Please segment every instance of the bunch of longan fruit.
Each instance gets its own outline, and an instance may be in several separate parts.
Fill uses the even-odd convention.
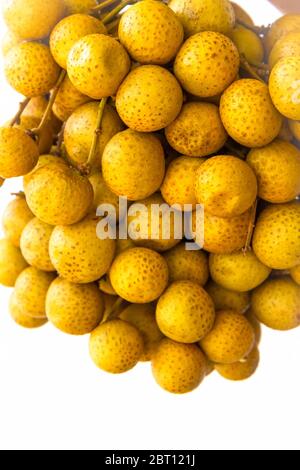
[[[300,14],[285,15],[269,27],[258,27],[244,10],[228,0],[172,0],[168,3],[157,0],[50,0],[4,0],[3,13],[8,29],[2,45],[7,82],[24,97],[17,114],[0,129],[0,175],[2,185],[8,178],[23,177],[23,190],[8,204],[3,217],[4,239],[0,241],[0,283],[14,289],[10,302],[10,313],[16,323],[26,328],[37,328],[49,322],[63,332],[73,335],[90,335],[90,356],[100,369],[115,374],[129,371],[140,361],[151,361],[154,378],[161,387],[174,394],[193,391],[214,370],[228,380],[243,380],[252,376],[258,367],[261,323],[276,330],[289,330],[300,326],[300,51]],[[126,197],[131,203],[140,202],[149,209],[153,204],[177,205],[184,211],[189,204],[195,235],[197,230],[195,211],[198,204],[204,205],[204,248],[193,251],[186,250],[186,239],[178,240],[172,230],[168,239],[163,238],[162,219],[159,234],[152,236],[150,215],[147,228],[140,231],[138,239],[102,239],[97,236],[98,217],[95,212],[100,204],[112,204],[121,221],[120,197]]]

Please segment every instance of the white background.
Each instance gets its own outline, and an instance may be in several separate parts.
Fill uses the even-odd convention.
[[[158,388],[152,378],[149,364],[142,364],[126,375],[112,376],[99,372],[88,357],[88,338],[73,338],[62,334],[49,325],[35,331],[24,330],[15,325],[9,316],[7,305],[10,292],[0,286],[0,449],[107,449],[111,450],[144,449],[206,449],[299,449],[299,404],[300,386],[299,363],[300,351],[299,330],[288,333],[281,333],[265,330],[261,350],[262,360],[260,369],[254,378],[244,383],[230,383],[213,374],[195,393],[184,396],[172,396]],[[6,85],[1,72],[0,81],[0,121],[4,122],[13,115],[19,98]],[[279,15],[268,3],[261,0],[239,1],[245,6],[259,24],[270,22]],[[9,198],[9,193],[20,188],[18,181],[10,181],[0,191],[0,208],[2,213]],[[0,22],[1,35],[5,27]]]

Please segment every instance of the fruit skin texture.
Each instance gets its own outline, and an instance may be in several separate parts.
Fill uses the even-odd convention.
[[[289,127],[295,139],[299,141],[300,143],[300,121],[289,121]]]
[[[281,114],[290,119],[295,120],[300,120],[300,88],[299,84],[300,70],[300,56],[296,57],[286,57],[282,59],[276,64],[271,73],[269,83],[270,94],[274,104]]]
[[[273,23],[273,24],[267,35],[265,40],[267,52],[271,52],[272,48],[274,47],[278,40],[290,33],[295,32],[300,32],[300,14],[289,14],[283,16]]]
[[[299,32],[290,33],[284,36],[276,42],[273,48],[269,57],[269,66],[272,70],[277,63],[277,62],[283,58],[288,57],[300,56],[300,25],[299,28]]]
[[[236,381],[240,381],[249,379],[256,371],[258,367],[260,360],[260,354],[256,345],[254,348],[246,358],[241,361],[231,364],[215,364],[215,370],[224,378],[228,380]]]
[[[98,4],[97,0],[64,0],[64,3],[68,14],[85,13],[94,7],[98,5]]]
[[[247,319],[243,316],[231,310],[224,310],[217,313],[215,325],[211,332],[200,342],[201,347],[209,359],[215,363],[226,364],[232,364],[246,358],[253,348],[255,343],[255,337],[253,328]]]
[[[38,328],[44,325],[48,322],[47,318],[37,318],[31,317],[25,314],[18,300],[13,292],[11,296],[10,301],[9,308],[11,317],[18,325],[28,329],[33,329]]]
[[[53,106],[53,112],[57,118],[64,122],[66,121],[77,108],[90,101],[91,101],[91,98],[83,94],[78,90],[74,86],[67,75],[59,89],[58,93]]]
[[[23,187],[25,192],[26,192],[26,188],[29,183],[31,181],[33,174],[34,176],[35,171],[48,165],[53,163],[56,164],[61,165],[65,167],[66,165],[66,161],[62,158],[50,154],[46,154],[44,155],[40,155],[40,156],[36,165],[31,172],[24,176],[23,181]]]
[[[267,145],[275,139],[281,130],[283,119],[272,103],[267,85],[264,84],[258,80],[252,79],[243,79],[235,82],[225,91],[221,98],[220,111],[222,121],[229,135],[236,141],[242,145],[252,148],[261,147]]]
[[[238,51],[232,40],[222,34],[210,31],[206,31],[195,35],[189,38],[182,46],[176,58],[174,66],[174,73],[185,90],[193,95],[204,98],[211,97],[220,94],[236,79],[239,70],[240,60]]]
[[[238,50],[240,54],[244,55],[244,56],[249,63],[255,66],[260,66],[264,61],[264,55],[265,53],[263,44],[260,38],[252,31],[242,26],[237,25],[232,32],[231,37]]]
[[[284,277],[280,278],[274,279],[268,281],[254,291],[252,297],[252,310],[257,319],[268,327],[276,330],[285,331],[293,329],[300,325],[300,286],[288,277]]]
[[[211,255],[209,261],[210,271],[212,279],[218,284],[224,288],[238,292],[247,292],[262,284],[267,279],[271,272],[271,270],[260,262],[253,252],[250,251],[246,253],[241,252],[225,255]]]
[[[57,278],[51,285],[48,292],[46,302],[46,311],[49,321],[58,329],[65,333],[73,335],[84,335],[89,333],[97,327],[103,318],[104,308],[104,302],[103,297],[96,285],[97,284],[88,284],[82,285],[71,283],[61,278]]]
[[[134,201],[140,200],[148,197],[156,192],[160,187],[164,177],[165,171],[165,161],[163,148],[158,138],[151,134],[142,134],[129,129],[115,135],[107,145],[104,151],[102,159],[102,170],[104,179],[109,188],[116,194],[120,196],[126,196],[129,200]]]
[[[51,54],[49,47],[43,44],[30,42],[25,42],[16,46],[6,55],[4,65],[4,70],[7,81],[16,91],[27,97],[34,97],[48,93],[55,85],[58,79],[60,71],[59,67],[55,62]]]
[[[143,337],[137,328],[131,324],[122,320],[116,319],[102,324],[92,332],[90,339],[90,355],[96,366],[105,371],[110,373],[117,374],[126,372],[133,368],[139,361],[142,356],[144,348]]]
[[[130,69],[130,59],[124,47],[116,40],[108,36],[101,34],[92,34],[80,39],[72,48],[68,57],[67,68],[68,74],[74,86],[82,93],[94,99],[98,100],[105,97],[114,96],[121,83]]]
[[[16,247],[9,241],[3,238],[0,242],[0,284],[1,284],[7,287],[13,287],[20,273],[28,266],[21,253],[20,249]]]
[[[107,273],[113,260],[116,245],[115,241],[108,238],[102,241],[96,234],[98,221],[88,218],[79,223],[69,226],[57,226],[54,230],[50,239],[49,250],[51,260],[57,271],[63,278],[71,282],[78,283],[87,283],[95,281],[99,279]]]
[[[157,383],[165,390],[171,393],[180,394],[191,392],[199,386],[206,376],[208,363],[204,355],[196,345],[178,343],[169,339],[163,339],[160,344],[152,360],[152,369],[153,375]]]
[[[287,269],[291,269],[300,264],[300,245],[299,241],[300,221],[300,203],[289,203],[281,205],[273,205],[266,208],[259,216],[254,233],[253,240],[253,250],[261,262],[273,269],[283,270]]]
[[[183,95],[182,90],[177,80],[168,70],[156,65],[145,65],[136,68],[130,72],[123,82],[118,90],[116,100],[116,108],[121,118],[129,128],[141,132],[152,132],[157,131],[166,127],[174,121],[180,112],[183,102]]]
[[[23,231],[28,222],[34,217],[28,206],[26,201],[24,197],[17,197],[9,203],[4,212],[2,220],[2,224],[4,233],[6,238],[10,240],[16,247],[20,247],[20,239]]]
[[[160,298],[157,305],[156,314],[157,324],[164,335],[175,341],[183,343],[196,343],[206,336],[211,330],[214,324],[215,318],[215,308],[212,300],[205,290],[195,282],[189,281],[177,281],[170,286]]]
[[[167,262],[169,270],[169,278],[170,282],[181,281],[192,281],[198,283],[200,286],[204,286],[208,280],[209,274],[207,255],[202,251],[187,251],[184,242],[165,253],[164,257]]]
[[[290,273],[291,276],[294,281],[299,285],[300,285],[300,266],[297,266],[291,270]]]
[[[300,151],[293,144],[277,139],[267,146],[259,149],[254,149],[250,151],[247,158],[247,162],[255,172],[258,180],[258,196],[267,201],[273,203],[284,203],[294,200],[300,193]]]
[[[170,145],[178,152],[191,157],[202,157],[210,155],[220,150],[225,143],[228,137],[220,118],[219,110],[214,104],[192,102],[184,105],[181,112],[175,121],[166,128],[165,135]]]
[[[212,281],[205,287],[206,290],[213,300],[217,311],[222,310],[233,310],[241,314],[245,313],[248,308],[250,304],[250,294],[247,292],[237,292],[229,290],[219,285]]]
[[[105,182],[101,173],[99,172],[94,172],[89,176],[89,180],[93,188],[94,192],[94,197],[93,210],[95,213],[100,205],[105,204],[110,204],[115,207],[117,220],[119,216],[119,200],[118,196],[111,192],[111,190],[107,186]]]
[[[36,218],[32,218],[25,227],[22,233],[20,243],[22,255],[23,255],[28,264],[40,270],[48,272],[56,271],[50,259],[49,250],[49,243],[54,227],[43,222]]]
[[[39,153],[36,143],[22,130],[18,128],[6,127],[0,127],[0,175],[4,178],[9,178],[22,176],[30,172],[35,166],[38,160]]]
[[[122,252],[114,261],[110,270],[110,280],[114,289],[120,297],[132,303],[144,304],[149,303],[159,298],[166,288],[168,284],[168,267],[166,262],[163,257],[154,251],[144,248],[133,248]]]
[[[257,179],[251,167],[241,160],[235,157],[222,155],[208,159],[198,170],[196,180],[195,190],[197,202],[204,205],[204,209],[212,215],[219,217],[228,218],[239,216],[248,210],[254,204],[257,194]]]

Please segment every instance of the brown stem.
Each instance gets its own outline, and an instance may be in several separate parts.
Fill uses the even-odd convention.
[[[107,24],[111,22],[114,18],[124,7],[133,3],[134,3],[134,0],[124,0],[118,5],[102,19],[103,24]]]
[[[4,180],[1,176],[0,179],[0,187],[2,187],[5,181],[5,178]]]
[[[92,143],[88,159],[86,164],[88,168],[91,168],[94,162],[98,143],[100,134],[101,134],[101,126],[105,108],[108,98],[103,98],[100,102],[98,110],[97,120]]]
[[[16,124],[18,124],[20,123],[20,119],[25,109],[29,103],[30,102],[30,98],[26,98],[23,102],[20,103],[18,112],[16,114],[10,122],[9,126],[12,127]]]
[[[242,55],[240,56],[241,64],[241,68],[247,72],[254,78],[264,83],[265,85],[265,81],[262,78],[257,72],[255,68],[250,65],[244,55]]]
[[[64,123],[60,132],[58,135],[56,149],[56,153],[57,155],[61,155],[61,151],[64,140],[64,135],[65,127],[66,123]]]
[[[119,317],[120,314],[123,309],[124,311],[125,307],[129,304],[125,300],[119,297],[116,301],[111,308],[107,309],[104,314],[103,321],[101,322],[107,322]]]
[[[105,0],[96,6],[90,9],[92,10],[89,10],[93,13],[94,12],[100,11],[105,8],[109,7],[111,5],[115,4],[117,0]]]
[[[17,193],[11,193],[11,196],[19,197],[21,198],[25,198],[25,193],[22,191],[21,191]]]
[[[250,218],[248,230],[247,237],[244,249],[243,250],[244,253],[247,253],[251,248],[252,239],[254,231],[256,218],[258,202],[258,199],[256,199],[256,200],[252,207],[251,212],[251,216]]]

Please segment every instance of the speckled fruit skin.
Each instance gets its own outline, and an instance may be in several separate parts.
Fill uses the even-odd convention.
[[[16,247],[9,241],[3,238],[0,242],[0,284],[1,284],[7,287],[13,287],[20,273],[28,266],[26,262],[21,253],[20,249]]]
[[[144,342],[144,350],[142,355],[139,361],[146,362],[151,361],[155,352],[156,352],[159,342],[163,339],[163,335],[159,329],[156,321],[155,314],[155,304],[148,304],[143,305],[137,304],[133,304],[126,308],[120,315],[120,319],[128,322],[135,326],[140,332],[143,338]]]
[[[115,260],[112,265],[110,272],[110,279],[114,289],[120,297],[132,303],[136,303],[140,304],[149,303],[159,298],[166,288],[168,284],[168,267],[166,262],[162,256],[154,251],[146,248],[133,248],[122,252]]]
[[[286,57],[277,62],[271,73],[269,83],[270,94],[274,104],[281,114],[286,117],[293,120],[300,120],[300,87],[299,83],[300,71],[300,56],[296,57]]]
[[[3,56],[4,57],[10,50],[21,42],[22,42],[22,40],[19,36],[14,34],[12,31],[8,30],[7,31],[4,35],[1,42],[1,49]]]
[[[48,165],[53,163],[56,164],[66,166],[66,162],[63,158],[59,157],[50,154],[46,154],[44,155],[40,155],[40,156],[36,165],[31,172],[24,176],[23,179],[23,187],[26,192],[26,188],[35,172],[35,171]]]
[[[102,34],[92,34],[80,39],[72,48],[68,57],[67,68],[68,74],[74,86],[82,93],[96,100],[115,95],[118,88],[130,69],[130,59],[124,47],[115,39]]]
[[[91,98],[83,94],[78,90],[74,86],[67,75],[59,89],[59,90],[53,106],[53,112],[57,118],[64,122],[66,121],[77,108],[90,101],[91,101]]]
[[[289,123],[289,127],[295,139],[299,141],[300,143],[300,121],[294,121],[290,120]]]
[[[4,178],[9,178],[22,176],[30,172],[35,166],[38,160],[39,153],[36,143],[22,130],[18,128],[4,127],[0,127],[0,176]]]
[[[55,85],[58,79],[60,70],[58,65],[55,62],[51,54],[49,47],[43,44],[30,42],[24,42],[16,46],[6,55],[4,65],[4,70],[7,81],[17,92],[27,97],[34,97],[48,93]]]
[[[85,13],[89,11],[92,8],[98,5],[98,1],[96,0],[64,0],[64,2],[68,14]]]
[[[224,310],[217,313],[215,325],[211,332],[200,342],[201,347],[209,359],[214,363],[227,364],[232,364],[246,358],[253,348],[255,343],[255,336],[253,328],[247,319],[242,315],[231,310]]]
[[[250,64],[256,66],[260,66],[263,62],[265,53],[263,44],[259,36],[257,36],[254,32],[247,28],[239,25],[237,25],[234,29],[231,35],[231,38],[236,46],[240,54],[242,54]]]
[[[238,22],[242,22],[248,25],[249,26],[254,26],[255,24],[251,17],[250,16],[244,9],[237,4],[233,2],[230,3],[232,4],[235,14],[237,23]]]
[[[300,56],[300,24],[299,26],[299,31],[287,34],[277,41],[272,50],[269,57],[269,66],[272,70],[277,63],[277,62],[283,58],[288,57]]]
[[[202,103],[192,102],[184,105],[181,112],[175,121],[166,128],[165,135],[170,145],[178,152],[191,157],[202,157],[210,155],[220,150],[225,143],[228,137],[220,118],[218,107],[213,104],[207,103]]]
[[[300,224],[300,203],[289,203],[281,205],[273,205],[266,208],[259,216],[254,233],[253,240],[253,248],[256,255],[265,265],[279,270],[291,269],[300,264],[300,244],[299,240]]]
[[[212,215],[219,217],[228,218],[239,216],[248,210],[254,204],[257,194],[257,181],[254,173],[248,164],[235,157],[227,155],[222,155],[208,159],[198,170],[196,178],[195,191],[197,202],[204,205],[204,209]]]
[[[46,37],[55,25],[63,15],[64,11],[64,3],[60,0],[51,0],[51,2],[47,2],[44,0],[4,0],[3,13],[7,26],[16,34],[23,39],[40,39]]]
[[[254,291],[252,297],[252,311],[259,321],[271,328],[276,330],[285,331],[297,328],[300,324],[300,286],[296,284],[293,280],[288,277],[284,277],[280,278],[274,279],[268,281]]]
[[[270,53],[273,47],[274,47],[278,40],[290,33],[295,32],[300,32],[300,14],[289,14],[283,16],[273,23],[266,37],[265,41],[267,52]]]
[[[171,393],[178,394],[182,394],[190,392],[197,388],[202,382],[206,376],[208,363],[204,355],[196,345],[178,343],[169,339],[163,339],[160,344],[152,360],[152,369],[153,375],[157,383],[165,390]]]
[[[2,224],[3,230],[5,237],[13,243],[16,247],[20,247],[20,239],[23,231],[28,222],[34,217],[28,206],[26,201],[24,197],[17,197],[9,203],[4,212],[2,219]]]
[[[49,250],[49,243],[54,227],[43,222],[36,218],[32,218],[25,227],[22,233],[20,242],[21,252],[28,264],[40,270],[48,272],[55,271],[55,269],[50,259]]]
[[[175,341],[183,343],[196,343],[206,336],[211,330],[214,324],[215,318],[215,308],[212,300],[205,290],[199,284],[192,281],[177,281],[172,284],[160,298],[157,304],[156,315],[157,324],[164,335]]]
[[[95,281],[99,279],[107,273],[113,260],[115,252],[115,240],[110,239],[102,240],[97,237],[97,227],[98,221],[93,219],[87,218],[81,222],[68,227],[64,226],[59,226],[55,228],[50,239],[49,250],[51,260],[57,271],[62,277],[71,282],[78,283],[87,283]]]
[[[207,254],[202,251],[187,251],[184,241],[177,246],[165,253],[164,257],[167,262],[169,270],[169,278],[170,282],[181,281],[192,281],[198,283],[200,286],[204,286],[208,280],[209,274]]]
[[[256,345],[254,348],[246,358],[238,362],[231,364],[215,364],[215,370],[224,378],[228,380],[235,381],[241,381],[246,380],[253,376],[257,369],[259,365],[260,359],[260,354]]]
[[[61,278],[57,278],[51,285],[48,292],[46,300],[46,313],[49,320],[55,327],[65,333],[73,335],[84,335],[93,331],[99,324],[103,318],[104,308],[104,301],[101,293],[95,284],[88,284],[82,285],[71,283]]]
[[[195,34],[202,31],[216,31],[225,34],[229,34],[234,27],[235,19],[235,15],[234,10],[231,4],[228,0],[171,0],[168,5],[177,15],[184,27],[185,33],[188,36]]]
[[[109,188],[116,194],[120,196],[126,196],[129,200],[134,201],[143,199],[155,193],[160,187],[164,177],[165,171],[165,161],[163,148],[158,138],[151,134],[143,134],[130,130],[126,130],[114,136],[107,145],[104,151],[102,159],[102,170],[104,179]]]
[[[252,79],[242,79],[235,82],[225,91],[221,99],[220,111],[222,120],[225,127],[230,136],[236,141],[242,145],[252,148],[261,147],[267,145],[277,137],[282,127],[283,118],[273,105],[267,86],[258,80]]]
[[[209,263],[211,276],[216,283],[227,289],[239,292],[247,292],[262,284],[267,279],[271,272],[271,270],[260,262],[253,252],[250,251],[246,253],[241,252],[224,255],[210,255]]]
[[[267,146],[259,149],[254,149],[250,151],[247,158],[247,162],[251,167],[255,173],[258,181],[258,196],[267,201],[273,203],[283,203],[293,201],[300,193],[300,152],[297,147],[290,143],[277,139]]]
[[[180,112],[183,102],[183,95],[182,90],[177,80],[168,70],[156,65],[145,65],[136,68],[130,72],[119,88],[116,99],[116,108],[121,118],[129,128],[141,132],[152,132],[157,131],[166,127],[174,121]]]
[[[44,222],[53,225],[70,225],[79,221],[88,213],[93,201],[93,189],[88,179],[82,176],[75,170],[64,165],[51,163],[36,170],[29,180],[25,190],[27,202],[34,215]]]
[[[293,280],[299,285],[300,285],[300,265],[298,266],[297,266],[291,270],[290,269],[290,274]]]
[[[219,285],[212,281],[211,281],[204,287],[213,300],[217,311],[222,310],[233,310],[241,314],[245,313],[248,308],[250,304],[250,294],[247,292],[237,292],[229,290]]]
[[[92,332],[90,339],[90,355],[97,367],[107,372],[115,374],[123,373],[133,368],[139,361],[142,356],[144,348],[143,337],[137,328],[131,324],[122,320],[116,319],[102,324]]]
[[[237,77],[240,63],[240,59],[238,51],[232,40],[222,34],[210,31],[206,31],[195,35],[189,38],[183,45],[176,58],[174,66],[174,73],[185,90],[193,95],[204,98],[215,96],[223,92]]]
[[[118,196],[111,191],[107,186],[105,182],[101,173],[99,172],[94,172],[89,176],[89,180],[93,188],[94,192],[94,197],[93,210],[95,214],[98,207],[103,204],[110,204],[115,207],[116,211],[116,216],[118,220],[119,214],[119,200]]]
[[[48,322],[47,318],[36,318],[28,316],[24,313],[19,301],[13,292],[11,296],[9,306],[10,314],[12,318],[18,325],[28,329],[33,329],[38,328],[44,325]]]

